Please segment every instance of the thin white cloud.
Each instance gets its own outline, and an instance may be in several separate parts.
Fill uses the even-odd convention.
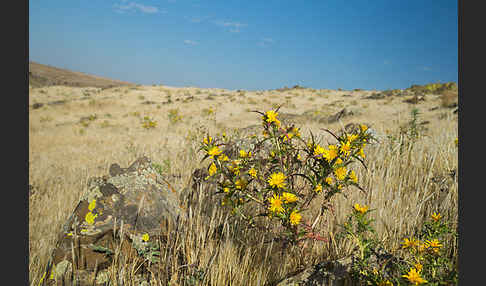
[[[197,45],[198,43],[198,42],[191,40],[184,40],[184,43],[188,45]]]
[[[274,39],[270,38],[263,38],[262,40],[258,42],[258,45],[262,47],[264,47],[274,43],[275,42]]]
[[[146,5],[134,2],[130,2],[126,4],[115,4],[114,7],[115,11],[119,13],[132,12],[138,11],[144,13],[149,14],[162,13],[166,13],[166,11],[160,11],[158,7]],[[126,3],[126,0],[122,0],[123,3]]]
[[[431,68],[427,66],[424,66],[420,68],[421,70],[426,71],[431,71],[432,69]]]
[[[242,28],[248,26],[247,24],[238,22],[224,21],[219,20],[217,21],[213,21],[213,23],[219,26],[227,28],[229,32],[236,33],[240,32],[240,28]]]
[[[384,60],[383,64],[385,65],[389,65],[390,63],[390,61],[388,60]]]

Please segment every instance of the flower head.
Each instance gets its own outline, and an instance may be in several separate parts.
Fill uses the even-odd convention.
[[[419,272],[414,268],[411,268],[408,274],[402,275],[402,277],[406,278],[412,283],[415,285],[418,285],[423,283],[427,283],[429,281],[427,281],[421,277]]]
[[[322,192],[322,188],[323,189],[321,184],[319,184],[315,187],[314,191],[317,193],[318,193]]]
[[[217,158],[220,160],[224,162],[229,160],[228,156],[224,154],[222,154]]]
[[[91,211],[87,213],[85,217],[85,221],[90,225],[94,224],[94,222],[95,218],[99,215],[97,214],[93,214]]]
[[[330,162],[338,156],[338,147],[335,145],[329,145],[328,148],[330,148],[323,153],[323,158],[327,159],[325,160],[329,162]]]
[[[142,240],[146,242],[149,240],[149,235],[150,234],[146,233],[142,235]]]
[[[94,199],[89,203],[88,207],[89,211],[91,211],[95,209],[96,205],[96,199]]]
[[[346,138],[350,143],[354,141],[358,138],[358,135],[356,134],[348,134],[346,137]]]
[[[240,157],[243,158],[250,157],[251,155],[251,151],[247,153],[245,150],[240,150],[239,153]]]
[[[335,175],[338,180],[344,180],[346,176],[347,172],[347,169],[344,167],[341,167],[337,168],[334,172]]]
[[[217,168],[215,164],[214,163],[214,162],[210,165],[209,170],[209,176],[212,176],[217,172]]]
[[[362,214],[366,213],[367,212],[369,207],[365,205],[361,206],[357,203],[354,206],[354,208],[356,211],[361,213]]]
[[[282,204],[283,204],[282,199],[280,196],[274,194],[272,198],[269,198],[270,204],[269,210],[274,213],[280,213],[284,211]]]
[[[360,129],[362,133],[363,131],[363,133],[367,131],[368,130],[368,126],[364,125],[365,124],[360,124]]]
[[[301,219],[301,215],[295,210],[293,210],[290,215],[290,219],[291,225],[297,225],[299,224]]]
[[[357,155],[364,159],[365,158],[365,154],[363,150],[363,148],[360,148],[357,154],[359,154]]]
[[[358,180],[356,175],[354,171],[355,170],[352,170],[349,175],[349,179],[350,178],[352,182],[357,183]]]
[[[404,241],[400,244],[402,244],[402,248],[406,248],[418,246],[418,241],[412,237],[413,238],[407,239],[409,238],[404,238]]]
[[[438,221],[441,219],[441,215],[440,213],[436,213],[434,212],[431,216],[432,219],[437,222]]]
[[[282,197],[284,202],[287,203],[292,203],[297,201],[298,199],[298,198],[295,194],[286,192],[283,192]]]
[[[297,137],[301,137],[300,131],[299,128],[295,127],[292,129],[292,131],[295,135]]]
[[[321,146],[318,143],[314,148],[314,155],[320,155],[322,154],[327,150]]]
[[[439,239],[435,239],[431,240],[426,240],[425,243],[425,248],[429,249],[429,248],[433,250],[436,254],[437,252],[438,254],[440,247],[444,246],[437,240]]]
[[[326,177],[325,180],[326,183],[330,185],[333,183],[333,178],[331,177]]]
[[[208,136],[204,138],[203,141],[204,144],[209,145],[212,141],[212,137]]]
[[[277,118],[278,113],[272,110],[266,112],[264,117],[263,118],[266,122],[270,123],[275,122],[276,125],[279,126],[280,126],[280,122]]]
[[[351,151],[351,147],[350,143],[352,143],[348,140],[345,142],[341,141],[340,152],[344,154],[345,156],[349,155],[350,151]]]
[[[284,188],[286,183],[285,182],[286,176],[281,172],[277,172],[279,173],[273,173],[268,180],[268,182],[271,187]]]
[[[221,154],[221,150],[218,150],[220,149],[216,146],[214,146],[206,152],[208,153],[206,154],[210,155],[211,158],[214,158],[214,156],[217,156]]]
[[[252,168],[247,172],[249,173],[251,177],[256,178],[257,176],[257,171],[253,168]]]

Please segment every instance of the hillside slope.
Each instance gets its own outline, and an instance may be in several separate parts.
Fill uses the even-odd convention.
[[[29,64],[29,84],[32,88],[59,85],[77,87],[93,87],[106,88],[118,86],[135,85],[131,83],[111,79],[68,70],[41,64],[31,61]]]

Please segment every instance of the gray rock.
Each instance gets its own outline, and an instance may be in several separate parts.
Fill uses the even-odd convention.
[[[144,157],[138,159],[127,168],[122,168],[117,164],[113,164],[110,170],[110,175],[99,178],[93,178],[88,181],[88,190],[84,194],[58,236],[58,240],[51,256],[52,266],[45,277],[49,277],[53,268],[58,276],[62,275],[59,267],[72,264],[75,271],[85,271],[89,273],[106,269],[111,265],[113,256],[122,239],[129,242],[130,247],[122,248],[121,252],[134,251],[146,260],[156,264],[158,242],[165,239],[169,225],[174,225],[185,220],[185,212],[179,201],[178,192],[169,185],[163,176],[156,171],[148,158]],[[142,238],[148,234],[148,240]]]

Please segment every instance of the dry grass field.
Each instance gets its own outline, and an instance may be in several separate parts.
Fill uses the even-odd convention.
[[[311,132],[322,140],[332,141],[323,128],[338,131],[349,123],[365,123],[376,132],[379,142],[365,147],[367,168],[358,168],[357,177],[366,194],[351,188],[345,191],[348,197],[338,195],[333,198],[334,214],[326,213],[316,226],[322,236],[331,237],[336,232],[355,202],[370,205],[375,228],[385,247],[391,251],[397,250],[403,238],[415,230],[433,211],[440,211],[444,218],[455,222],[457,218],[457,177],[448,176],[458,165],[456,142],[458,131],[457,114],[443,102],[452,100],[437,94],[428,94],[414,105],[405,101],[413,95],[389,96],[379,99],[366,98],[379,91],[344,91],[298,88],[285,90],[243,91],[189,87],[180,88],[165,86],[137,86],[133,85],[108,88],[92,87],[49,86],[29,88],[29,182],[35,189],[29,200],[29,277],[31,285],[38,285],[59,230],[73,210],[86,187],[88,177],[107,175],[110,164],[117,163],[125,167],[142,155],[162,165],[175,188],[182,189],[190,183],[191,174],[194,169],[207,166],[206,162],[201,163],[202,154],[196,151],[205,134],[236,134],[241,129],[260,124],[260,116],[251,110],[266,111],[281,106],[278,117],[293,119],[300,128],[302,136],[307,137]],[[204,215],[200,209],[195,209],[188,223],[180,227],[180,235],[161,259],[166,262],[165,269],[167,275],[155,283],[164,285],[191,285],[187,275],[196,275],[171,257],[176,251],[184,254],[189,265],[195,263],[207,271],[201,285],[262,285],[274,283],[289,273],[325,259],[346,256],[352,251],[349,244],[339,245],[316,241],[280,253],[277,245],[261,243],[256,232],[240,238],[247,243],[237,244],[231,239],[220,241],[209,239],[210,235],[221,222],[228,224],[227,213],[215,204],[211,209],[211,216]],[[413,146],[398,153],[402,137],[398,136],[401,126],[406,126],[411,119],[412,108],[418,108],[420,126],[425,128]],[[331,123],[324,120],[344,108],[353,114]],[[142,127],[144,116],[157,123],[154,129]],[[127,270],[118,285],[130,285],[130,275]],[[201,192],[200,199],[210,195]]]

